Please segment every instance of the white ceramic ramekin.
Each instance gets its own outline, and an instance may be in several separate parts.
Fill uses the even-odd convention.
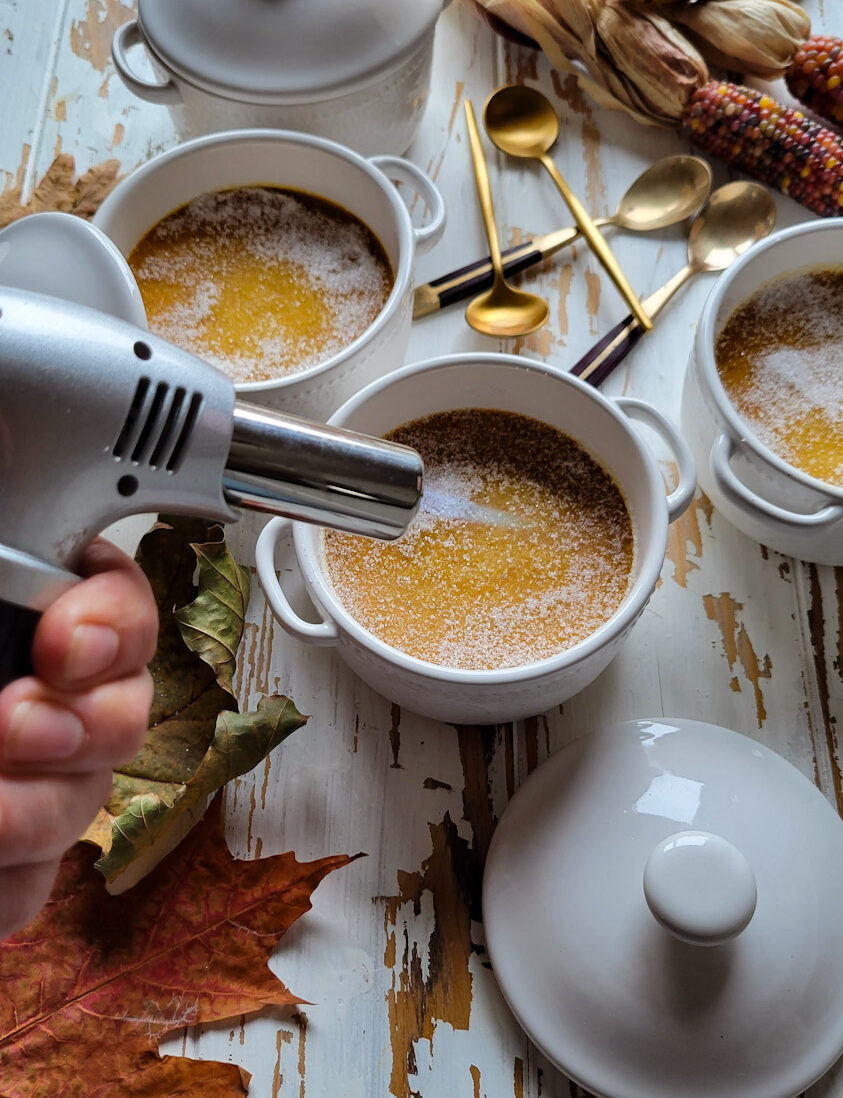
[[[444,0],[299,0],[271,3],[261,0],[178,0],[138,0],[138,18],[119,27],[112,40],[112,55],[118,74],[129,89],[141,99],[168,107],[182,140],[219,130],[260,126],[298,130],[337,140],[364,154],[403,153],[414,139],[428,98],[435,25]],[[156,79],[148,79],[132,54],[134,46],[144,49]]]
[[[682,427],[697,462],[700,485],[718,510],[738,529],[774,550],[807,561],[828,565],[843,566],[843,489],[818,480],[786,463],[755,437],[750,426],[739,415],[720,382],[714,355],[715,342],[731,313],[766,281],[813,267],[843,266],[843,220],[821,219],[785,228],[757,244],[720,276],[704,304],[684,382],[681,417]]]
[[[256,550],[257,574],[273,612],[288,633],[305,643],[336,646],[341,658],[374,689],[413,712],[453,723],[496,723],[540,713],[574,695],[606,667],[640,616],[658,580],[664,559],[668,526],[687,506],[695,489],[695,472],[691,452],[666,419],[650,405],[628,398],[607,399],[589,385],[538,362],[504,354],[466,354],[411,364],[376,382],[340,407],[330,422],[379,436],[416,417],[467,407],[501,409],[528,415],[554,426],[579,442],[617,480],[632,517],[636,546],[633,574],[628,593],[615,615],[581,643],[553,657],[518,667],[479,671],[442,667],[408,656],[371,635],[350,616],[336,596],[324,569],[322,530],[293,522],[293,543],[305,587],[322,619],[317,623],[306,622],[291,606],[275,570],[274,547],[291,523],[273,518],[260,534]],[[679,473],[677,486],[668,496],[656,461],[629,421],[639,418],[659,434],[673,453]]]
[[[308,192],[337,203],[361,219],[378,237],[392,264],[396,280],[385,306],[366,331],[333,356],[313,366],[269,380],[237,384],[235,388],[240,398],[315,419],[325,419],[349,396],[404,361],[412,317],[412,296],[416,249],[427,250],[441,237],[445,222],[444,201],[432,181],[411,162],[395,156],[364,157],[334,142],[294,132],[256,129],[226,132],[193,139],[153,158],[118,183],[97,211],[93,222],[109,236],[126,257],[156,222],[203,192],[248,185],[274,185]],[[414,228],[408,209],[391,180],[400,179],[423,198],[429,212],[426,223]]]

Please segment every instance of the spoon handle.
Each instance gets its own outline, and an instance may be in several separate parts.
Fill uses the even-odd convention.
[[[472,262],[415,288],[413,304],[413,320],[418,319],[491,287],[492,283],[492,260],[488,256]],[[519,273],[539,263],[559,250],[572,244],[580,237],[580,230],[573,225],[532,239],[504,250],[501,255],[504,274],[508,277]],[[594,220],[598,227],[613,224],[611,217]]]
[[[690,262],[666,282],[661,288],[649,296],[643,304],[649,316],[654,320],[657,316],[674,295],[689,278],[702,269]]]
[[[550,157],[545,154],[538,157],[551,176],[567,204],[579,228],[597,257],[631,308],[638,321],[646,331],[652,329],[652,323],[641,303],[629,284],[617,260],[582,204],[573,192]]]
[[[634,316],[630,315],[615,326],[603,337],[571,368],[569,372],[596,387],[600,385],[628,354],[644,334],[644,330]]]
[[[570,373],[595,386],[599,386],[629,353],[644,334],[644,330],[635,317],[630,315],[616,325],[589,350],[572,368]],[[701,269],[689,263],[667,281],[665,285],[646,298],[641,304],[653,321],[668,302],[689,277]]]
[[[482,147],[472,103],[466,98],[465,109],[471,153],[477,191],[481,212],[490,249],[490,257],[494,276],[499,279],[504,279],[499,240],[496,225],[489,178],[485,157]]]

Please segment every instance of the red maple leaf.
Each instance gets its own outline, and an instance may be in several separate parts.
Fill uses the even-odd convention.
[[[225,842],[220,798],[216,797],[203,822],[136,888],[116,897],[109,895],[93,865],[96,854],[88,844],[78,844],[65,856],[50,903],[24,931],[0,944],[0,1094],[8,1098],[103,1098],[147,1096],[229,1098],[247,1093],[248,1075],[235,1065],[158,1055],[159,1037],[184,1026],[229,1018],[270,1005],[301,1003],[267,967],[267,958],[282,933],[311,906],[310,895],[326,874],[354,859],[343,855],[300,864],[291,852],[253,861],[234,860]]]

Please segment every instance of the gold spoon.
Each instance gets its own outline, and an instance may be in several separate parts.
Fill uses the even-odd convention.
[[[697,156],[681,154],[660,159],[644,171],[628,188],[612,216],[593,220],[597,227],[611,226],[635,232],[647,232],[673,225],[685,220],[698,210],[709,194],[712,175],[709,165]],[[414,288],[413,319],[418,319],[492,286],[492,261],[486,257]],[[576,241],[581,234],[577,226],[570,226],[523,242],[502,252],[502,263],[505,276],[510,277],[540,262]]]
[[[712,178],[711,167],[699,157],[690,155],[674,155],[659,160],[644,171],[630,186],[622,197],[613,216],[595,221],[598,226],[612,225],[629,231],[646,232],[674,225],[695,214],[709,195]]]
[[[549,317],[549,305],[539,296],[518,290],[508,284],[504,276],[490,188],[489,177],[471,102],[466,98],[465,107],[470,146],[479,202],[490,249],[493,272],[493,283],[491,289],[474,298],[466,309],[466,320],[473,328],[481,333],[501,338],[509,338],[530,333],[543,325]]]
[[[678,290],[692,275],[702,272],[722,271],[751,246],[771,232],[775,224],[776,209],[770,193],[760,184],[744,181],[736,181],[722,186],[716,190],[692,224],[688,240],[688,263],[660,289],[647,298],[649,315],[654,318]]]
[[[651,330],[652,324],[609,247],[592,220],[565,180],[548,154],[559,134],[559,121],[552,104],[541,92],[525,86],[509,85],[494,92],[485,105],[484,120],[487,133],[495,145],[504,152],[516,157],[539,160],[548,171],[567,204],[582,234],[632,309],[634,315],[645,330]]]
[[[752,246],[771,232],[775,224],[776,208],[770,193],[760,184],[746,181],[736,181],[722,186],[715,191],[694,220],[688,238],[688,263],[663,286],[645,299],[642,303],[649,316],[655,319],[681,286],[697,273],[722,271]],[[630,316],[617,325],[577,362],[570,372],[598,386],[629,352],[644,332],[634,316]]]

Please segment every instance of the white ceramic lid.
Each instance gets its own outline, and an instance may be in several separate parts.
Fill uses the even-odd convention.
[[[528,778],[510,802],[494,834],[483,880],[483,918],[493,971],[515,1016],[542,1052],[581,1087],[602,1098],[792,1098],[813,1083],[843,1052],[843,823],[817,788],[782,757],[739,733],[693,720],[625,722],[588,735],[553,755]]]
[[[0,229],[0,285],[56,297],[105,312],[143,328],[147,327],[145,308],[138,285],[126,260],[111,239],[97,227],[78,216],[59,211],[44,211],[25,216]]]
[[[399,62],[433,26],[444,0],[235,0],[139,0],[138,21],[150,47],[175,74],[205,90],[249,100],[311,98],[345,91]]]

